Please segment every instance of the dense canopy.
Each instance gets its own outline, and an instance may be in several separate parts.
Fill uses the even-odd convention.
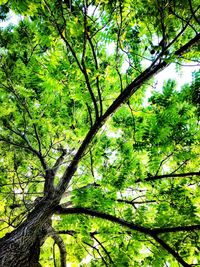
[[[199,165],[200,143],[200,70],[192,72],[192,83],[189,79],[190,71],[188,67],[188,82],[179,89],[178,81],[171,79],[165,81],[162,88],[156,86],[155,76],[173,62],[176,67],[176,72],[181,72],[182,66],[198,66],[200,46],[200,8],[198,0],[34,0],[30,1],[0,0],[0,20],[11,22],[0,28],[0,200],[0,267],[39,266],[51,267],[80,266],[130,266],[159,267],[198,266],[200,262],[200,195],[199,182],[200,172]]]

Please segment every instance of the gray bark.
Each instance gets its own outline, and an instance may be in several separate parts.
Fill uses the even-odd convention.
[[[15,230],[9,234],[7,234],[2,238],[0,240],[0,267],[32,267],[41,266],[38,261],[39,261],[40,247],[44,240],[48,232],[47,227],[55,206],[57,206],[59,201],[55,197],[55,199],[52,198],[47,200],[43,199],[41,201],[28,216],[26,221],[23,223]]]

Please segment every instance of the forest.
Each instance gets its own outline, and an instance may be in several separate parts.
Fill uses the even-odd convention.
[[[200,169],[199,165],[200,147],[200,48],[200,6],[197,0],[0,0],[0,267],[98,267],[102,266],[131,267],[161,267],[200,266]],[[174,66],[177,80],[169,76],[164,77],[170,66]],[[165,73],[160,83],[156,78]],[[181,79],[187,82],[180,86]],[[187,74],[180,76],[186,68]]]

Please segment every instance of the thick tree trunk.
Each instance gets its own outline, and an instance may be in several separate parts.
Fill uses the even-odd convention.
[[[4,236],[0,241],[0,267],[32,267],[41,266],[38,261],[39,261],[40,247],[44,239],[47,234],[47,225],[55,207],[58,203],[58,200],[54,199],[49,199],[47,200],[43,199],[35,208],[29,215],[26,221],[14,231]]]

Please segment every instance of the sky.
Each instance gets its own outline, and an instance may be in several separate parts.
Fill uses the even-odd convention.
[[[168,80],[169,79],[175,80],[177,84],[177,90],[180,90],[183,85],[187,83],[191,84],[192,80],[192,73],[200,69],[200,64],[188,63],[183,66],[181,66],[181,70],[177,71],[176,68],[176,64],[172,63],[154,77],[154,90],[151,86],[146,92],[146,96],[144,100],[143,106],[147,106],[148,104],[148,98],[151,96],[152,90],[162,91],[163,86],[164,82]],[[107,45],[107,51],[108,55],[112,55],[114,53],[115,49],[115,44],[114,42]],[[129,66],[128,60],[127,61],[126,59],[122,65],[121,72],[125,74]],[[151,62],[144,60],[144,64],[147,68]]]
[[[10,11],[8,15],[8,18],[6,20],[2,21],[0,21],[0,28],[2,28],[6,27],[10,24],[15,25],[17,25],[20,20],[21,20],[22,16],[16,15],[14,12]]]
[[[155,90],[158,91],[162,91],[163,86],[164,82],[170,79],[175,80],[177,85],[177,90],[180,90],[183,85],[189,83],[189,85],[192,81],[192,73],[200,69],[200,65],[188,64],[186,66],[182,66],[181,70],[179,71],[176,70],[176,66],[175,64],[171,64],[155,76],[155,82],[154,80]],[[149,90],[147,90],[145,99],[143,105],[143,106],[147,106],[148,104],[148,99],[151,95],[153,88],[149,88]]]

